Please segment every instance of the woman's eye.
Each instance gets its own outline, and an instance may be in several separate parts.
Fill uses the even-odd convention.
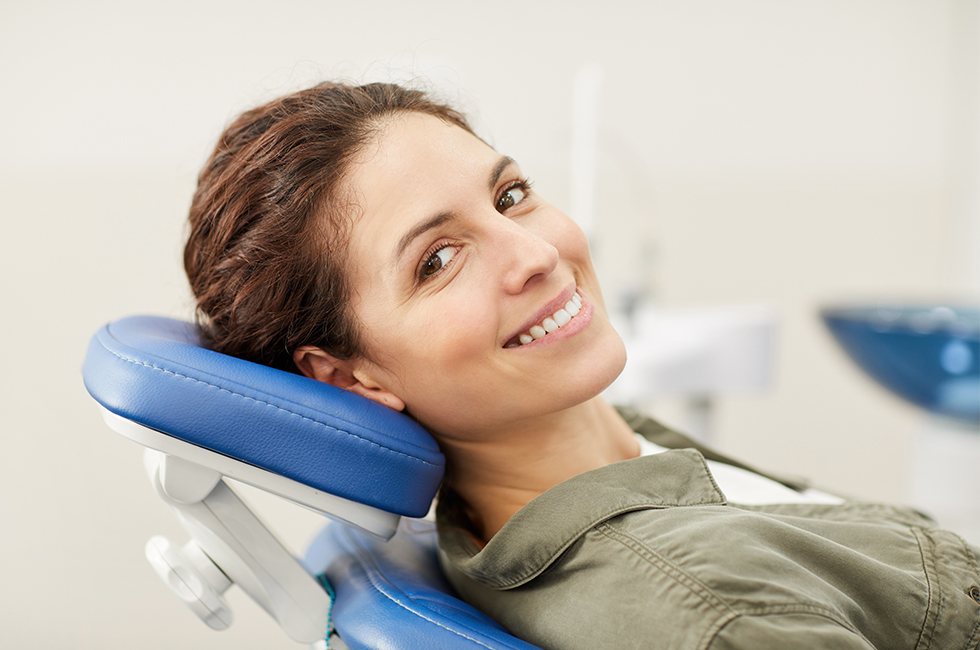
[[[499,212],[503,212],[520,203],[525,200],[529,192],[528,182],[520,181],[507,188],[498,199],[496,203],[496,208]]]
[[[426,279],[435,275],[450,263],[454,257],[457,251],[456,247],[449,245],[444,245],[428,256],[421,266],[419,272],[420,279]]]

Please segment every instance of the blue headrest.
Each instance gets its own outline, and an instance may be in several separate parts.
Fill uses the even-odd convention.
[[[87,391],[109,411],[155,430],[286,477],[322,491],[402,515],[417,517],[425,514],[444,474],[444,458],[432,437],[411,418],[359,396],[309,378],[224,355],[202,347],[196,326],[189,323],[162,317],[134,316],[109,323],[92,337],[82,370]]]

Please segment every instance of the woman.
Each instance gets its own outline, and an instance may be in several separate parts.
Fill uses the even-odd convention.
[[[625,348],[608,320],[585,237],[571,220],[536,194],[518,164],[477,138],[461,115],[418,92],[391,85],[322,84],[248,111],[228,127],[198,179],[184,264],[198,301],[199,321],[213,348],[326,381],[413,416],[432,432],[446,456],[448,469],[438,506],[441,558],[448,577],[460,593],[523,638],[545,647],[786,648],[974,648],[980,641],[980,577],[976,550],[912,509],[848,501],[761,472],[704,448],[648,419],[614,409],[598,395],[624,368]]]

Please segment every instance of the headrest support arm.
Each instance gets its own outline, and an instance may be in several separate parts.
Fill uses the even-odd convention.
[[[237,584],[278,622],[288,636],[299,642],[310,644],[326,638],[331,597],[274,536],[214,470],[164,453],[148,450],[145,459],[150,478],[159,495],[173,507],[193,541],[182,551],[175,551],[165,538],[155,537],[147,544],[147,557],[167,584],[212,628],[222,629],[230,624],[232,615],[220,594],[233,584]]]

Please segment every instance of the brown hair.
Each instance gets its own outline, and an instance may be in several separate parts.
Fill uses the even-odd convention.
[[[302,344],[316,345],[343,359],[363,353],[356,322],[349,308],[350,288],[343,271],[351,214],[341,195],[340,184],[353,157],[375,136],[387,117],[399,112],[418,112],[432,115],[473,133],[462,114],[429,98],[424,92],[379,82],[360,86],[324,82],[244,112],[226,128],[199,176],[189,215],[190,232],[184,251],[184,266],[197,301],[196,318],[208,346],[218,351],[295,372],[291,353]]]

